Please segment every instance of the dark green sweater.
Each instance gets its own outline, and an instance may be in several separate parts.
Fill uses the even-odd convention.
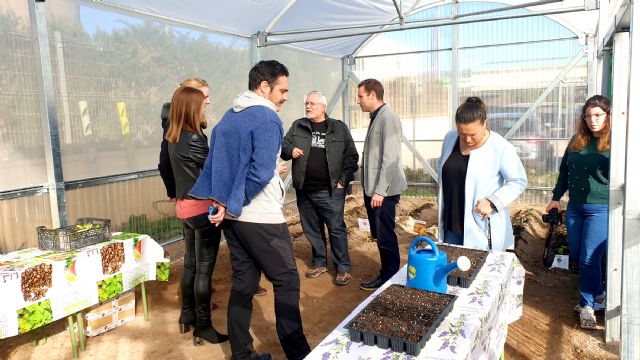
[[[601,152],[597,150],[597,138],[592,137],[588,145],[579,152],[573,151],[567,147],[560,165],[559,174],[556,185],[553,191],[553,200],[558,201],[568,189],[569,192],[569,199],[574,202],[585,204],[608,204],[609,200],[609,151]]]

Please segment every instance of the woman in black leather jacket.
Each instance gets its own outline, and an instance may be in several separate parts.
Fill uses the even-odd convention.
[[[169,112],[169,127],[165,137],[168,142],[168,151],[172,170],[175,180],[176,213],[183,226],[185,246],[184,268],[181,279],[181,291],[182,301],[181,314],[179,319],[180,331],[184,333],[190,330],[190,325],[194,325],[193,339],[195,345],[202,345],[202,338],[214,344],[229,340],[227,335],[218,333],[212,325],[210,301],[211,297],[211,281],[219,246],[221,234],[220,228],[212,226],[208,218],[208,210],[213,201],[192,198],[187,195],[200,174],[209,150],[206,138],[202,132],[201,124],[204,120],[204,113],[207,103],[204,93],[197,89],[182,86],[174,93]]]

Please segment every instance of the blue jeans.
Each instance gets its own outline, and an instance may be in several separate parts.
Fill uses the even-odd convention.
[[[381,268],[379,276],[384,283],[391,278],[398,270],[400,265],[400,257],[397,236],[395,232],[395,222],[396,206],[400,199],[400,195],[388,196],[384,198],[382,206],[375,208],[371,207],[371,198],[364,194],[364,200],[372,236],[376,239],[381,261]]]
[[[602,258],[607,246],[608,232],[608,204],[582,204],[569,201],[566,213],[566,221],[571,260],[577,261],[579,274],[580,305],[593,307],[595,297],[603,293],[602,276]]]
[[[313,267],[327,267],[327,246],[324,231],[324,225],[327,224],[332,255],[332,263],[337,272],[351,272],[351,262],[349,254],[346,226],[344,219],[345,189],[335,189],[333,195],[327,190],[314,191],[296,190],[297,204],[303,230],[312,247]]]

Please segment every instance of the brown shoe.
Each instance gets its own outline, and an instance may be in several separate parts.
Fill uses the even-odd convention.
[[[323,273],[327,272],[327,268],[325,267],[313,267],[306,272],[305,275],[308,278],[316,278],[322,274]]]
[[[262,296],[267,294],[267,290],[264,288],[259,286],[257,290],[255,291],[254,295],[257,296]]]
[[[349,273],[345,272],[339,272],[333,282],[336,285],[341,286],[346,285],[350,282],[351,276]]]

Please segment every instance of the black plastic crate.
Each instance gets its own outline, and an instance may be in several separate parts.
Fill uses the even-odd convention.
[[[480,270],[483,266],[486,261],[488,253],[487,251],[483,250],[466,248],[457,246],[452,246],[445,244],[438,244],[439,249],[446,252],[448,248],[460,248],[471,252],[484,253],[478,265],[473,272],[469,273],[468,276],[460,276],[455,274],[460,272],[459,270],[455,270],[450,273],[447,278],[447,284],[453,286],[458,286],[464,288],[469,288],[471,284],[475,279]],[[457,259],[452,259],[448,254],[448,262],[454,261]]]
[[[453,295],[437,293],[406,287],[401,285],[393,284],[374,299],[349,322],[346,327],[348,329],[350,340],[356,342],[360,342],[370,346],[376,346],[382,349],[387,349],[391,348],[394,352],[403,352],[413,356],[418,356],[424,346],[436,329],[451,310],[457,297]],[[430,293],[445,297],[449,299],[448,303],[425,332],[421,336],[419,341],[413,341],[385,334],[365,331],[352,327],[358,321],[362,314],[371,313],[370,309],[374,304],[388,289],[393,287],[397,287],[407,289],[414,291]]]
[[[48,229],[43,226],[36,227],[38,239],[38,248],[45,250],[68,251],[110,240],[111,234],[111,221],[108,219],[84,218],[79,218],[75,225],[71,225],[55,229]]]

